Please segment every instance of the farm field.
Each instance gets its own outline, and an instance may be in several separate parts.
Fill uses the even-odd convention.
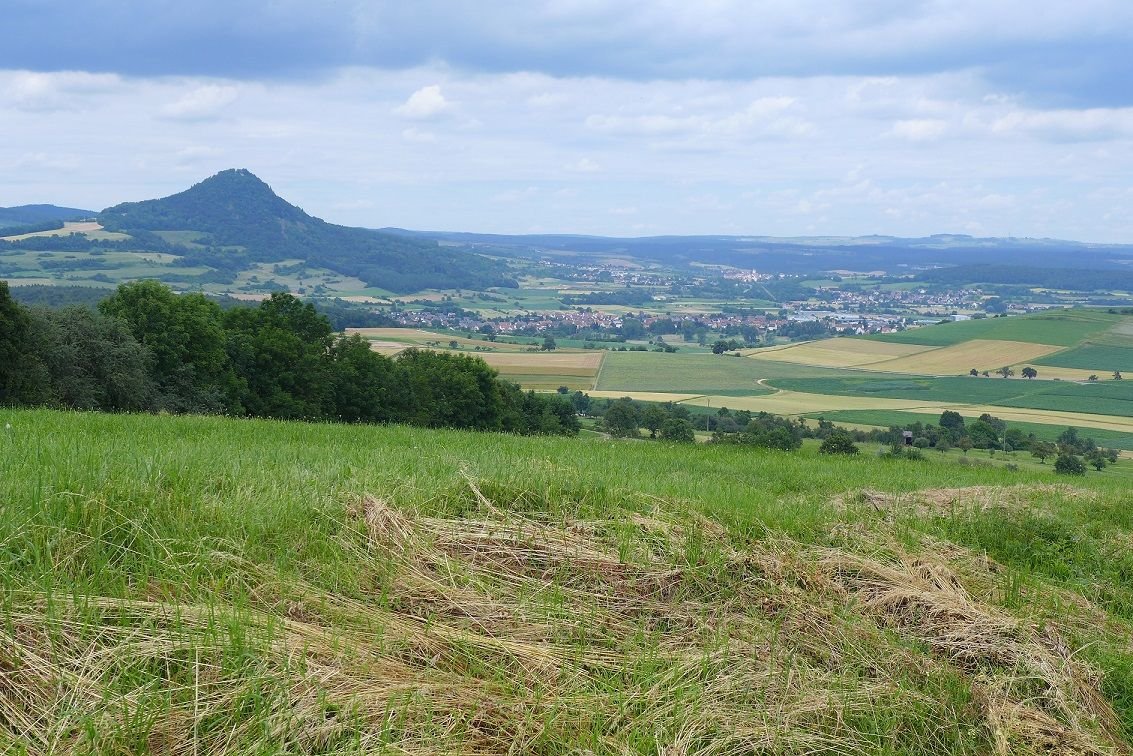
[[[450,341],[456,341],[462,349],[471,350],[477,347],[502,352],[528,352],[532,348],[526,344],[502,342],[490,342],[480,339],[470,339],[465,337],[411,328],[347,328],[347,335],[357,334],[374,343],[376,351],[392,353],[411,347],[430,348],[440,346],[446,349]],[[477,356],[484,356],[478,352],[472,351]]]
[[[866,339],[890,343],[913,344],[942,347],[951,346],[974,339],[1012,341],[1069,347],[1114,327],[1128,317],[1097,310],[1074,309],[1046,311],[1025,316],[990,318],[924,327],[896,333],[862,337]]]
[[[130,753],[168,743],[185,752],[525,752],[661,753],[693,737],[700,750],[794,754],[821,752],[926,754],[1040,753],[1052,740],[1088,753],[1127,753],[1133,736],[1133,564],[1127,482],[1111,471],[1068,482],[1034,466],[960,466],[950,459],[915,462],[819,457],[811,444],[798,453],[697,446],[211,418],[0,410],[0,479],[5,516],[0,519],[1,632],[5,678],[20,697],[0,696],[0,745],[15,752],[53,752],[62,741],[77,752]]]
[[[997,341],[976,339],[953,345],[938,347],[899,343],[873,342],[863,338],[837,338],[803,343],[775,350],[759,350],[746,355],[753,359],[787,362],[834,368],[851,368],[884,372],[923,375],[965,375],[973,368],[979,371],[991,371],[1003,366],[1029,364],[1046,355],[1060,351],[1063,347],[1026,342]]]
[[[592,350],[581,352],[556,352],[498,352],[482,353],[478,355],[499,372],[502,377],[520,384],[525,389],[552,391],[561,386],[574,390],[592,390],[605,353]]]
[[[1113,381],[1080,383],[1063,381],[1030,380],[1018,378],[930,377],[890,375],[879,377],[860,375],[830,378],[782,378],[771,381],[773,387],[799,392],[856,397],[872,397],[926,402],[941,402],[959,404],[979,404],[1133,417],[1133,382]]]
[[[357,334],[370,341],[372,349],[388,356],[392,356],[407,348],[422,348],[451,351],[481,358],[499,372],[501,376],[531,390],[552,391],[562,386],[575,390],[589,391],[593,388],[606,351],[598,350],[575,350],[533,351],[529,344],[499,340],[492,342],[416,329],[392,328],[347,328],[347,334]],[[453,351],[448,345],[455,340],[460,348]]]
[[[1058,368],[1073,368],[1080,372],[1089,372],[1098,374],[1100,378],[1109,378],[1113,371],[1133,372],[1133,336],[1124,336],[1124,346],[1090,342],[1078,347],[1047,356],[1036,361],[1036,365]]]
[[[632,391],[710,394],[760,395],[771,393],[771,389],[758,381],[791,376],[824,377],[842,377],[858,375],[852,372],[722,356],[710,354],[637,352],[609,352],[602,368],[597,388],[605,391]]]
[[[856,367],[895,359],[935,349],[927,346],[868,341],[864,339],[838,338],[803,343],[779,348],[756,350],[745,355],[753,358],[837,368]]]

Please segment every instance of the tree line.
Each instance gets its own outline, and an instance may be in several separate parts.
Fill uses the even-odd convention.
[[[125,283],[95,308],[70,307],[55,310],[23,306],[12,299],[6,282],[0,281],[0,405],[52,407],[110,411],[159,411],[319,421],[390,423],[533,434],[577,434],[579,427],[571,401],[558,396],[524,392],[476,357],[410,349],[393,359],[375,353],[362,337],[335,335],[327,318],[291,294],[276,293],[256,305],[225,309],[200,294],[179,295],[156,281]]]

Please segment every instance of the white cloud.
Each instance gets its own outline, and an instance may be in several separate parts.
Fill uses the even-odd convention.
[[[173,120],[192,121],[210,120],[218,117],[240,96],[237,86],[216,84],[203,84],[195,87],[176,100],[162,107],[161,112],[162,117]]]
[[[1013,110],[995,119],[990,125],[990,131],[995,134],[1009,136],[1026,134],[1057,141],[1098,140],[1133,136],[1133,108],[1107,109],[1103,107],[1079,110],[1051,110],[1047,111]]]
[[[52,72],[47,73],[24,71],[0,72],[0,102],[19,110],[30,112],[76,111],[84,108],[95,98],[114,91],[122,86],[121,78],[112,74],[96,74],[74,71]]]
[[[940,119],[910,119],[896,122],[889,132],[892,136],[914,142],[925,142],[938,140],[945,134],[948,128],[948,123]]]
[[[589,157],[584,157],[563,167],[565,170],[575,173],[596,173],[601,171],[603,167]]]
[[[395,113],[404,117],[412,119],[425,120],[437,117],[451,110],[452,105],[442,93],[440,85],[430,85],[421,88],[416,91],[400,106],[395,109]]]
[[[407,142],[426,143],[431,143],[436,141],[436,136],[434,133],[410,127],[405,129],[401,133],[402,138]]]

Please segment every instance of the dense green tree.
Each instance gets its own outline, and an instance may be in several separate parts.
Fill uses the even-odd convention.
[[[250,415],[288,419],[319,419],[328,415],[333,406],[330,360],[331,332],[329,322],[312,307],[289,294],[276,293],[255,308],[236,308],[224,313],[224,322],[228,329],[228,353],[240,388],[239,403]]]
[[[349,337],[341,337],[334,341],[329,354],[332,404],[328,413],[335,419],[346,422],[382,423],[401,420],[407,413],[404,394],[400,389],[400,376],[393,361],[373,351],[367,341],[355,334]]]
[[[695,442],[695,434],[691,424],[688,420],[672,417],[668,417],[664,421],[660,429],[660,436],[662,440],[670,442],[681,443],[691,443]]]
[[[818,449],[821,454],[836,454],[851,455],[858,454],[859,450],[851,437],[843,431],[836,431],[825,439]]]
[[[1054,467],[1055,472],[1059,474],[1081,476],[1086,474],[1086,468],[1084,462],[1080,457],[1070,454],[1060,454],[1056,460]]]
[[[27,363],[29,347],[28,339],[29,319],[27,311],[12,298],[6,281],[0,281],[0,405],[25,401],[26,391],[25,384],[29,367]]]
[[[607,409],[603,418],[603,424],[606,432],[615,437],[637,437],[640,420],[638,409],[631,399],[623,398],[612,402]]]
[[[407,396],[408,414],[405,420],[411,424],[429,427],[460,427],[484,430],[521,430],[518,419],[514,418],[510,421],[513,427],[504,427],[504,387],[495,370],[478,358],[466,355],[410,349],[400,355],[397,364]]]
[[[42,402],[55,406],[86,410],[121,411],[141,411],[156,409],[161,395],[151,373],[152,354],[136,341],[125,322],[82,307],[70,307],[59,310],[36,309],[31,312],[31,332],[34,336],[31,355],[33,361],[45,370],[47,391]]]
[[[663,408],[655,404],[651,404],[645,408],[641,415],[640,420],[641,426],[650,431],[650,438],[656,438],[658,432],[664,423],[670,416]]]
[[[973,447],[982,449],[995,448],[999,447],[999,434],[996,428],[985,420],[977,420],[967,427],[967,436],[970,440]]]
[[[1038,372],[1036,369],[1030,366],[1027,366],[1021,369],[1021,375],[1025,378],[1029,379],[1033,379],[1037,376]]]
[[[230,369],[225,330],[220,306],[199,294],[177,295],[161,283],[151,280],[122,284],[113,295],[99,303],[99,312],[126,322],[134,338],[152,354],[151,377],[160,389],[162,406],[173,411],[213,411],[234,410],[232,398],[235,391],[235,381]]]
[[[957,439],[963,434],[965,427],[965,422],[963,417],[958,412],[951,410],[945,410],[942,413],[938,422],[939,426],[947,431],[949,436],[953,439]]]

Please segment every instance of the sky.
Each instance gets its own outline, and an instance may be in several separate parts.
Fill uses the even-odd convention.
[[[627,236],[673,234],[832,235],[965,233],[980,236],[1052,237],[1100,242],[1133,243],[1133,4],[1125,0],[601,0],[193,0],[4,0],[0,54],[0,207],[41,202],[92,209],[171,194],[226,168],[249,168],[289,201],[328,221],[359,226],[502,233],[576,233]]]

